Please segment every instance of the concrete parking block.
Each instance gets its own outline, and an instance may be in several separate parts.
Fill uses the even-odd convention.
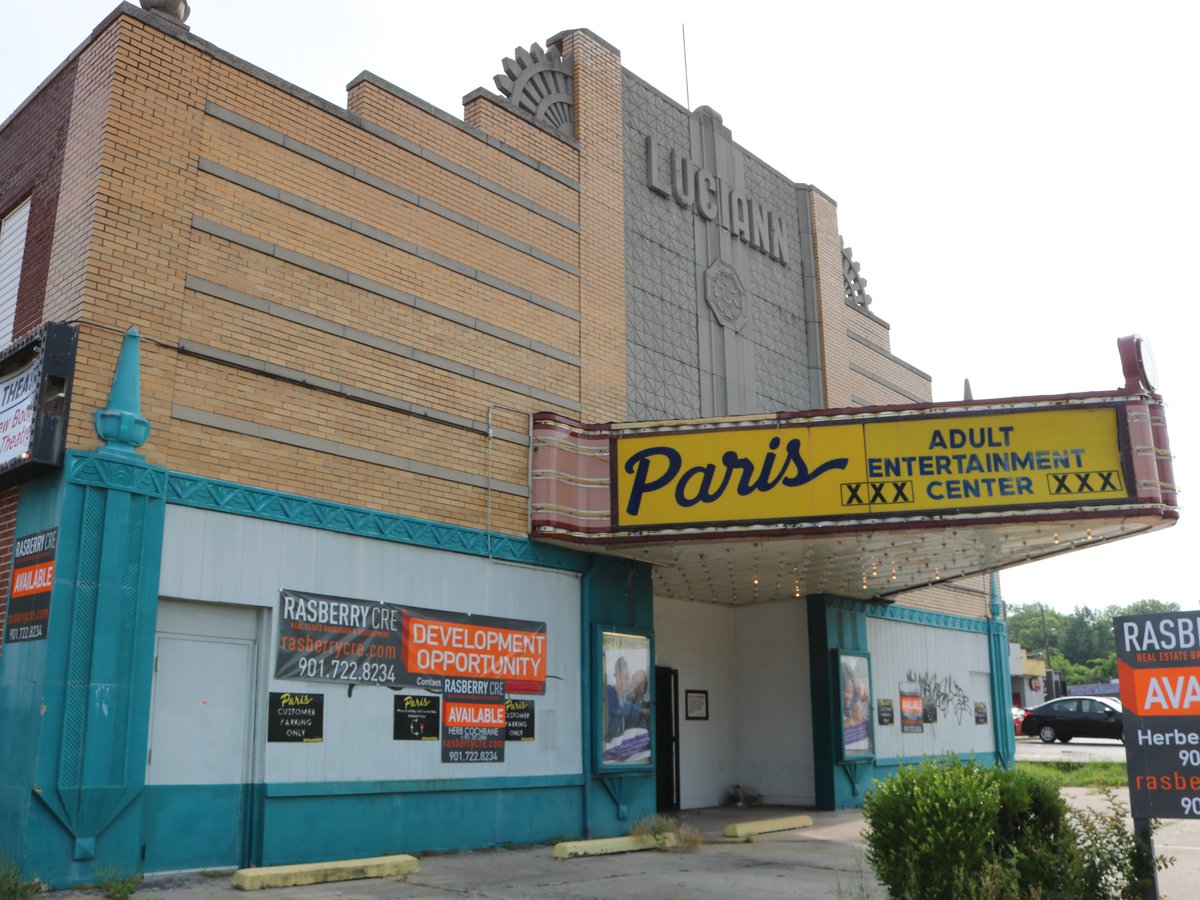
[[[678,844],[675,834],[665,834],[657,838],[652,835],[633,835],[611,838],[561,842],[555,845],[553,855],[554,859],[569,859],[579,857],[604,855],[654,849],[672,849]]]
[[[243,890],[288,887],[359,879],[388,877],[415,874],[419,871],[419,861],[411,855],[395,855],[389,856],[303,864],[242,869],[233,874],[233,886]]]
[[[726,824],[723,832],[726,837],[744,838],[752,835],[810,827],[814,824],[812,817],[807,815],[789,816]]]

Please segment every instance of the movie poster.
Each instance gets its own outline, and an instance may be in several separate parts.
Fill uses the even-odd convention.
[[[603,764],[610,766],[637,766],[651,764],[650,721],[650,681],[651,675],[650,638],[642,635],[606,631],[601,634],[601,662],[604,687],[602,719],[603,735]]]
[[[842,757],[869,756],[873,753],[869,657],[863,655],[838,653],[838,682],[841,705],[842,737]]]

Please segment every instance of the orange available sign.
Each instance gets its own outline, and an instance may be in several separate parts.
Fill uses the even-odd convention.
[[[1200,667],[1178,667],[1137,669],[1120,662],[1121,703],[1126,709],[1138,716],[1165,716],[1200,715]]]
[[[479,703],[445,702],[443,713],[443,721],[448,726],[459,726],[493,728],[504,727],[506,722],[506,709],[504,703]]]
[[[15,598],[46,592],[52,590],[55,564],[53,560],[17,569],[13,572],[11,596]]]

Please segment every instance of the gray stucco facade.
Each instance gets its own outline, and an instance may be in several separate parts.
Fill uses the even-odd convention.
[[[704,106],[691,113],[626,70],[623,79],[623,113],[629,418],[639,420],[717,416],[776,410],[799,410],[821,405],[820,366],[816,344],[816,305],[810,271],[808,186],[796,185],[736,144],[718,114]]]

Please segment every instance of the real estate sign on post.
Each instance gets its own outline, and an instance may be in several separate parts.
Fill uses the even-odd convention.
[[[1124,731],[1132,816],[1136,819],[1165,818],[1200,818],[1200,609],[1191,611],[1118,617],[1114,622],[1121,699],[1124,709]]]

